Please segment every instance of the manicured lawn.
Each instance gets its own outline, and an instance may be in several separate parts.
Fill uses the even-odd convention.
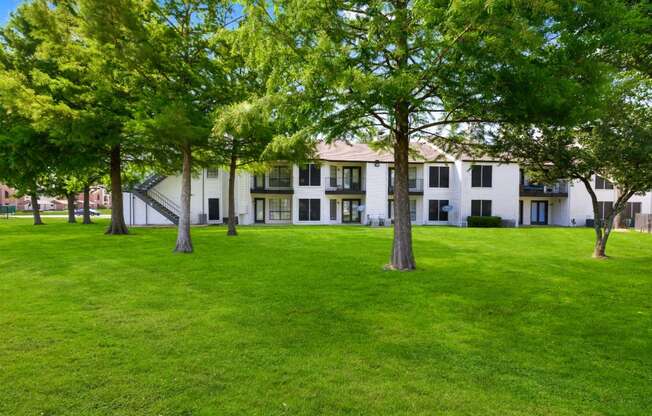
[[[173,255],[175,229],[136,229],[131,236],[104,236],[105,221],[91,226],[65,224],[63,219],[49,219],[45,227],[32,227],[29,220],[0,220],[0,414],[5,415],[506,415],[646,415],[652,414],[652,235],[616,233],[608,249],[613,258],[607,261],[591,260],[592,232],[588,229],[496,229],[416,228],[414,232],[418,271],[411,273],[384,272],[381,268],[389,253],[391,230],[357,227],[242,227],[238,238],[227,238],[223,227],[194,228],[195,255]]]

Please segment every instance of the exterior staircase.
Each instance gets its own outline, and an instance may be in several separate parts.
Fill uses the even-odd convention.
[[[132,188],[132,193],[148,205],[154,209],[174,224],[178,226],[180,209],[179,205],[159,192],[153,189],[158,184],[166,178],[162,175],[154,174],[145,179],[146,180]]]

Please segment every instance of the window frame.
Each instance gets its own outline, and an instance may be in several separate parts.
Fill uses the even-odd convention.
[[[314,163],[310,163],[304,166],[299,166],[299,186],[321,186],[321,168]]]
[[[450,166],[429,166],[429,188],[450,188]],[[446,172],[446,174],[442,176],[442,172]],[[443,179],[445,176],[445,186]],[[433,180],[434,177],[437,180]],[[436,172],[436,174],[432,173]]]
[[[471,201],[471,216],[489,217],[494,215],[493,214],[492,200],[487,200],[475,199]],[[475,204],[479,204],[479,210],[479,214],[477,214],[478,211],[474,207]],[[488,209],[488,213],[486,212]]]
[[[207,168],[206,171],[206,178],[209,179],[219,179],[219,168]]]
[[[272,167],[269,171],[267,176],[268,186],[271,188],[286,188],[291,186],[291,180],[292,176],[290,167],[285,165],[278,165]],[[286,176],[280,174],[282,170],[288,171]]]
[[[471,169],[471,188],[493,188],[493,165],[473,165]]]
[[[268,215],[270,221],[291,221],[291,202],[290,198],[270,198],[266,201],[267,205]],[[282,205],[282,201],[287,201],[287,211]],[[278,218],[273,218],[273,214],[277,214]],[[275,203],[278,203],[278,207],[275,207]]]
[[[304,222],[317,221],[321,221],[321,199],[317,198],[299,198],[299,216],[298,220]],[[313,214],[317,214],[316,220],[313,215]],[[303,211],[305,207],[308,211],[304,212]],[[307,216],[302,215],[307,213]],[[315,209],[314,205],[316,205],[316,209]]]
[[[437,222],[447,222],[449,219],[448,212],[442,210],[443,206],[448,206],[450,202],[449,200],[428,200],[428,221]],[[433,212],[432,208],[434,204],[436,207],[436,217],[434,220],[431,215]]]

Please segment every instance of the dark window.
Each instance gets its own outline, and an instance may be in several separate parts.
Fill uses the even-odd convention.
[[[299,221],[320,221],[320,199],[299,199]]]
[[[448,206],[449,200],[429,200],[429,213],[428,215],[429,221],[448,221],[448,212],[443,210],[444,206]]]
[[[254,189],[264,189],[265,185],[265,175],[263,174],[258,174],[254,176]]]
[[[492,216],[492,200],[471,200],[471,216]]]
[[[269,199],[269,220],[290,220],[291,215],[290,204],[290,198],[275,198],[273,199]]]
[[[310,164],[306,166],[300,167],[299,172],[299,186],[320,186],[320,168],[314,164]]]
[[[208,201],[208,218],[210,221],[214,221],[219,220],[220,216],[219,198],[209,198]]]
[[[641,213],[642,207],[642,202],[628,202],[624,210],[622,215],[622,219],[623,225],[629,227],[633,227],[635,223],[636,215]]]
[[[412,199],[408,202],[410,203],[409,208],[410,206],[410,220],[412,221],[416,221],[416,210],[417,212],[416,204],[416,200]]]
[[[207,171],[207,178],[218,178],[219,176],[219,169],[215,168],[208,168]]]
[[[429,172],[429,186],[432,188],[449,188],[449,167],[445,167],[431,166]]]
[[[598,201],[598,220],[604,220],[610,215],[613,210],[613,202],[609,201]]]
[[[472,168],[472,187],[492,187],[492,166],[486,165],[474,165]]]
[[[392,218],[393,210],[393,200],[391,199],[389,200],[388,201],[388,218]]]
[[[330,202],[330,220],[335,221],[337,220],[337,202],[335,199],[331,199]]]
[[[269,187],[290,187],[291,182],[290,173],[290,168],[287,166],[275,166],[270,170],[269,177]]]
[[[613,189],[613,183],[606,179],[596,174],[595,179],[595,188],[598,189]]]

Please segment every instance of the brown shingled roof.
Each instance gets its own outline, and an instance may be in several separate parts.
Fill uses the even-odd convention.
[[[373,162],[377,161],[387,163],[394,163],[394,157],[392,152],[383,150],[376,151],[366,144],[358,143],[347,143],[343,141],[335,141],[330,144],[319,142],[317,146],[317,154],[319,159],[327,161],[364,162]],[[439,151],[432,146],[422,143],[412,143],[411,146],[420,157],[416,158],[410,154],[410,163],[422,163],[426,161],[445,160],[445,154]]]

